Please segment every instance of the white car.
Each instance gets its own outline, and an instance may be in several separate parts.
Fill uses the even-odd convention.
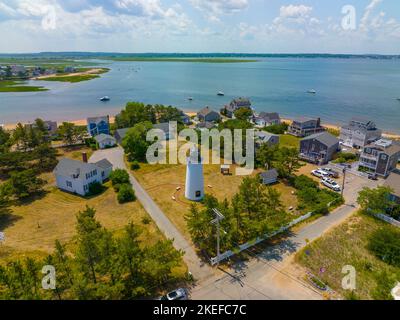
[[[341,191],[341,187],[333,180],[329,178],[323,178],[321,181],[322,184],[330,189],[334,191],[339,192]]]
[[[329,173],[321,169],[317,169],[319,170],[314,170],[310,173],[313,175],[317,177],[322,178],[326,177],[330,174]]]
[[[189,300],[188,295],[186,290],[182,288],[181,288],[167,294],[167,295],[160,297],[159,300],[167,300],[171,301],[178,300]]]

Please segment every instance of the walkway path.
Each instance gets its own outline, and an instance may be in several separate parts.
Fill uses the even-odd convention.
[[[184,260],[188,266],[189,270],[193,275],[196,280],[201,281],[216,274],[214,271],[209,265],[202,262],[191,245],[165,215],[154,201],[139,183],[134,176],[130,173],[130,179],[138,199],[144,208],[167,238],[174,239],[174,248],[185,251]],[[96,162],[105,158],[112,163],[115,169],[117,168],[124,169],[130,172],[127,168],[124,159],[124,150],[120,147],[109,149],[96,151],[90,159],[90,162]]]

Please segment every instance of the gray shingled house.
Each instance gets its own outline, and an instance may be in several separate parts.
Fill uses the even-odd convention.
[[[304,160],[314,163],[319,164],[325,164],[332,160],[334,155],[339,149],[339,139],[327,132],[321,132],[307,137],[302,139],[300,143],[300,157]]]
[[[382,138],[382,131],[376,127],[375,122],[361,118],[353,118],[348,124],[341,127],[340,141],[346,146],[358,148],[362,148],[367,145]]]
[[[220,120],[221,118],[220,114],[209,107],[207,106],[198,112],[197,117],[201,122],[215,122]]]

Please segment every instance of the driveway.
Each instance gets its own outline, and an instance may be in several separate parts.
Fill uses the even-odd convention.
[[[130,179],[137,198],[144,208],[167,238],[174,240],[173,244],[176,249],[184,251],[184,260],[196,280],[200,281],[214,275],[214,270],[209,265],[202,262],[197,255],[195,251],[188,241],[184,238],[178,230],[165,215],[154,201],[139,183],[131,173],[130,175]],[[93,163],[105,158],[112,163],[115,169],[119,168],[127,170],[130,173],[124,161],[124,150],[120,147],[109,149],[96,151],[88,161]]]

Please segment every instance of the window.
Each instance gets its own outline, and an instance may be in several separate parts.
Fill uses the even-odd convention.
[[[67,187],[72,188],[72,182],[68,181],[66,181],[66,183]]]
[[[386,154],[382,154],[381,157],[382,160],[385,161],[387,160],[387,155]]]
[[[196,191],[196,198],[201,197],[201,191]]]
[[[89,186],[88,185],[84,185],[84,190],[86,193],[89,189]]]

